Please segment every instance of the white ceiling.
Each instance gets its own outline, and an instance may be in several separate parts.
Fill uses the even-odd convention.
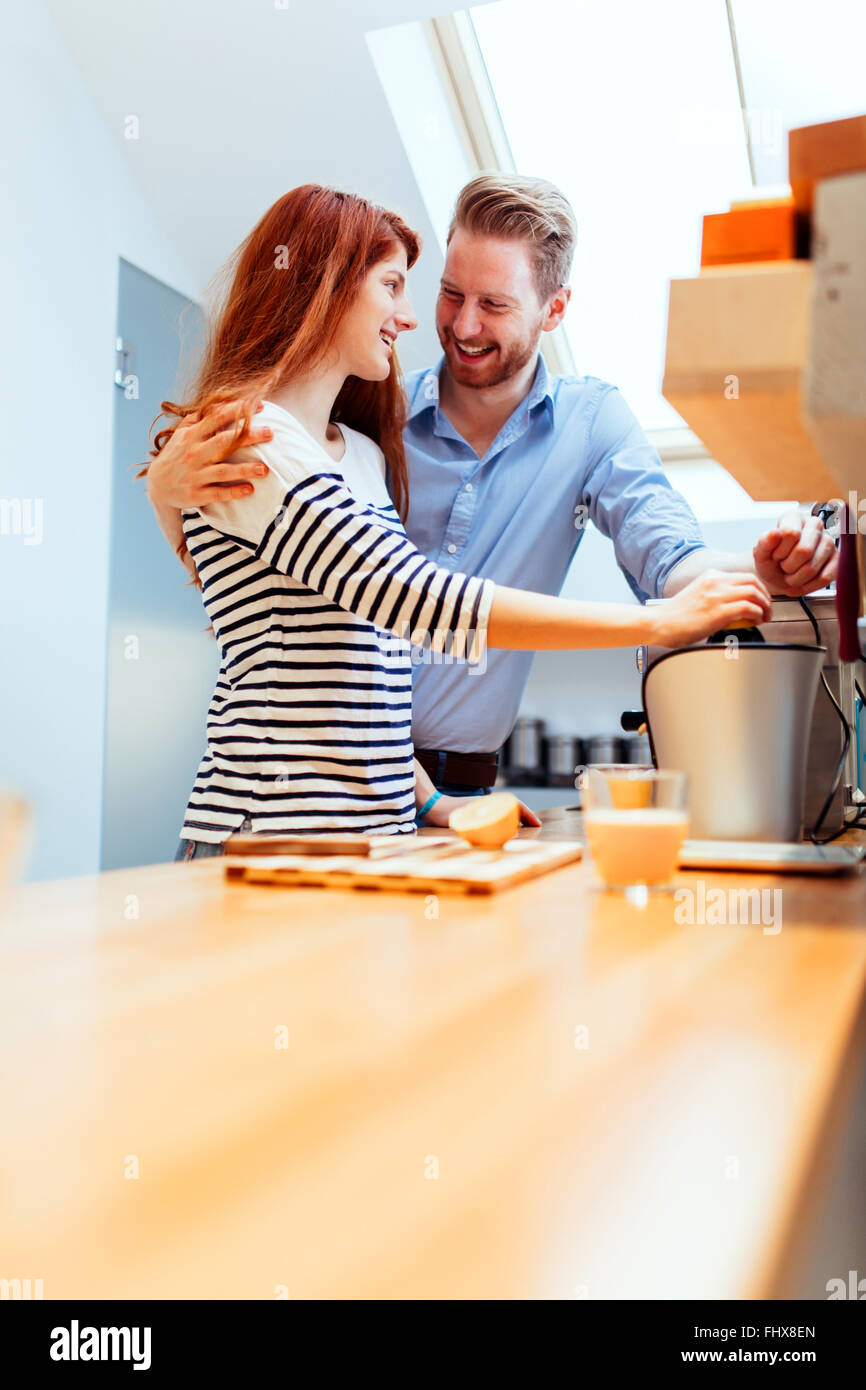
[[[441,260],[423,203],[363,37],[368,30],[440,13],[447,7],[441,0],[211,0],[139,0],[135,5],[118,5],[117,0],[46,0],[47,8],[110,133],[197,285],[202,288],[266,208],[287,189],[307,181],[338,185],[398,209],[423,235],[427,249],[413,275],[412,291],[422,327],[406,341],[401,357],[406,367],[425,364],[436,350],[431,319]],[[141,138],[124,138],[125,120],[137,116]]]

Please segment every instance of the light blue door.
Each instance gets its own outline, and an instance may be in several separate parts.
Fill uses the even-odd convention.
[[[117,336],[123,345],[117,362],[122,384],[115,387],[102,849],[103,870],[172,859],[198,762],[204,750],[206,713],[216,677],[218,657],[198,590],[188,584],[189,577],[162,536],[145,495],[144,482],[133,477],[149,454],[149,431],[163,400],[183,399],[183,381],[191,376],[203,342],[203,317],[199,307],[133,265],[120,260]]]

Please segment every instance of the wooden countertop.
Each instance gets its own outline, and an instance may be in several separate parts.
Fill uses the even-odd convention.
[[[19,888],[0,923],[1,1276],[43,1279],[44,1297],[265,1298],[288,1297],[709,1298],[772,1296],[780,1286],[802,1199],[820,1180],[815,1157],[836,1122],[866,986],[866,880],[706,874],[706,886],[780,888],[783,919],[777,935],[752,925],[678,925],[670,896],[637,906],[599,889],[587,861],[487,900],[225,884],[220,859],[131,869]],[[573,834],[580,824],[569,813],[550,812],[542,834]]]

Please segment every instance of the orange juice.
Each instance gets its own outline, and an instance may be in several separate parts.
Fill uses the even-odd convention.
[[[614,808],[602,807],[586,811],[584,822],[589,848],[599,876],[608,886],[660,885],[669,883],[677,869],[679,851],[688,833],[689,822],[687,812],[676,808],[654,807],[627,809],[618,803]]]
[[[606,779],[613,807],[621,809],[634,809],[650,807],[653,784],[648,780],[643,780],[633,777],[608,774]]]

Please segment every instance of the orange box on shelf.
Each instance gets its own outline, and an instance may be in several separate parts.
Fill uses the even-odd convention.
[[[844,174],[866,171],[866,114],[841,120],[792,129],[789,133],[789,177],[797,211],[810,214],[813,205],[815,184],[820,180]]]
[[[749,202],[732,203],[730,212],[704,215],[701,260],[701,267],[741,263],[792,260],[797,253],[796,217],[793,197],[788,197]]]

